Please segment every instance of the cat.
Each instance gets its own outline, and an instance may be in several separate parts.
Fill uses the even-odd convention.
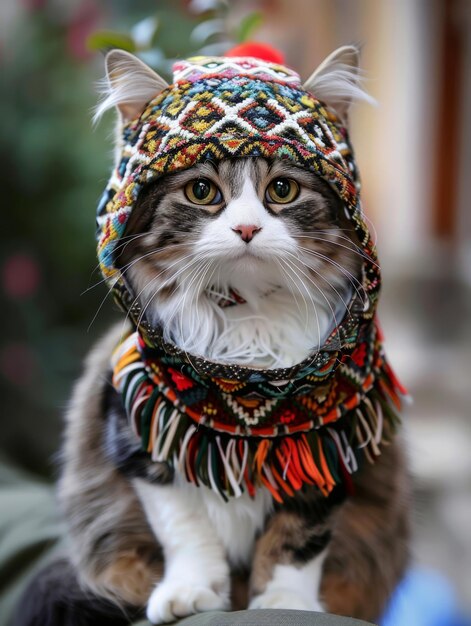
[[[287,497],[274,497],[268,481],[230,497],[223,498],[211,481],[209,485],[190,482],[179,464],[148,455],[133,431],[110,367],[111,354],[128,330],[129,320],[112,329],[88,357],[83,375],[75,389],[67,416],[59,499],[67,524],[71,547],[69,558],[81,587],[97,597],[126,610],[143,608],[152,624],[166,623],[197,612],[238,608],[278,608],[323,611],[377,621],[408,563],[409,514],[407,469],[400,437],[396,435],[375,459],[324,493],[306,484]],[[161,341],[191,358],[254,371],[289,370],[313,358],[349,315],[352,299],[368,307],[364,276],[364,244],[334,184],[316,173],[287,161],[264,155],[204,160],[160,176],[140,188],[132,212],[113,251],[114,262],[131,296],[132,324],[161,329]],[[107,56],[108,92],[99,114],[116,104],[124,130],[146,110],[146,103],[167,85],[140,61],[125,52],[113,51]],[[358,50],[346,46],[329,56],[308,82],[314,93],[345,125],[351,99],[367,99],[359,86]],[[118,161],[126,151],[120,138],[117,149]]]

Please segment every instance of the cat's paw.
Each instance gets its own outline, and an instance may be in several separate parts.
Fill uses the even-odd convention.
[[[318,601],[314,598],[308,600],[301,595],[290,589],[268,590],[252,599],[249,605],[248,609],[283,609],[302,610],[324,612],[324,610]]]
[[[216,591],[210,587],[194,584],[188,584],[165,580],[156,587],[150,597],[147,606],[147,617],[151,623],[156,624],[168,623],[192,614],[214,610],[227,610],[229,606],[229,594],[227,590]]]

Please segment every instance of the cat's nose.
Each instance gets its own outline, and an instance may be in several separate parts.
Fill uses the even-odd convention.
[[[247,225],[238,225],[232,228],[233,231],[239,234],[241,238],[244,242],[249,243],[253,238],[255,234],[261,231],[261,227],[254,225]]]

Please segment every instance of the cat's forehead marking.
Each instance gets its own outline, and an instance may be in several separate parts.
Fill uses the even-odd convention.
[[[251,186],[257,188],[257,178],[256,174],[258,170],[253,160],[249,159],[250,160],[226,162],[226,167],[228,178],[230,193],[232,198],[236,198],[240,197],[246,187],[247,183]]]

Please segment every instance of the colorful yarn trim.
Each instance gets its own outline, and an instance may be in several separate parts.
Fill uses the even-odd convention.
[[[206,485],[226,498],[240,495],[246,488],[251,495],[257,485],[264,485],[278,502],[307,485],[313,485],[325,496],[341,481],[344,475],[354,473],[363,457],[372,462],[380,452],[380,446],[390,440],[398,420],[397,411],[403,391],[385,360],[375,323],[361,329],[358,345],[338,359],[335,352],[322,362],[308,364],[290,379],[272,381],[262,370],[244,380],[223,378],[199,370],[191,364],[147,344],[138,332],[131,334],[116,350],[113,357],[114,385],[122,395],[132,429],[154,461],[164,461],[179,469],[191,483]]]

